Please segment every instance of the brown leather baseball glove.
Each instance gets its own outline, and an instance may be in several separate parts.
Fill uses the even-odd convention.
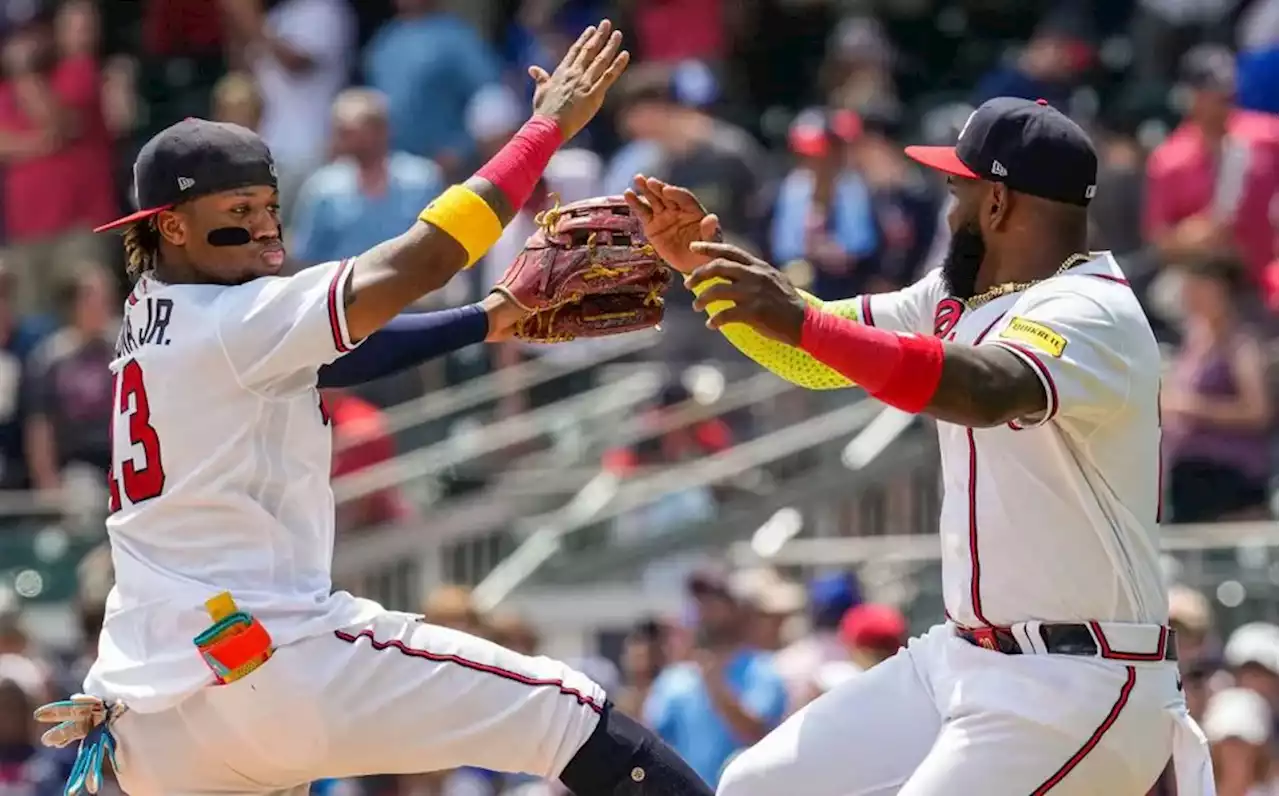
[[[525,247],[494,288],[530,313],[515,331],[515,337],[532,342],[563,342],[577,338],[606,336],[657,326],[664,314],[663,295],[670,282],[670,271],[645,238],[640,224],[620,195],[585,200],[550,209],[538,216],[539,229],[528,240]]]

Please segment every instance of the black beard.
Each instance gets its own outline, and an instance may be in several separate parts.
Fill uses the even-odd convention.
[[[947,254],[942,265],[942,276],[949,295],[964,300],[975,295],[979,270],[985,255],[985,243],[977,225],[970,223],[953,233],[949,245]]]

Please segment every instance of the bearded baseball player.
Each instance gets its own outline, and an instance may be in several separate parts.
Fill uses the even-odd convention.
[[[1097,157],[1084,131],[1045,103],[998,97],[974,111],[954,147],[910,147],[907,155],[946,174],[953,200],[948,219],[953,238],[943,266],[905,289],[825,304],[794,289],[773,267],[737,248],[714,242],[718,224],[686,190],[639,176],[627,198],[661,256],[684,273],[709,323],[757,362],[801,386],[820,390],[858,385],[889,406],[937,418],[945,493],[940,524],[946,619],[895,656],[814,702],[727,766],[718,792],[724,796],[835,796],[981,794],[991,796],[1144,795],[1173,756],[1181,796],[1213,792],[1204,738],[1185,710],[1158,557],[1160,359],[1152,331],[1113,257],[1086,251],[1086,208],[1095,191]]]
[[[117,360],[109,532],[117,582],[109,597],[97,660],[79,696],[41,708],[36,718],[56,724],[45,736],[54,745],[81,742],[68,792],[97,791],[104,761],[118,763],[118,782],[132,796],[194,794],[305,794],[311,780],[472,767],[557,778],[579,796],[710,794],[708,787],[656,736],[613,710],[600,686],[555,660],[525,656],[340,592],[330,592],[335,503],[329,484],[331,434],[316,387],[364,380],[450,348],[502,334],[531,308],[513,302],[514,290],[419,323],[397,323],[397,312],[478,260],[529,196],[553,152],[592,118],[629,58],[607,20],[584,31],[553,75],[535,67],[534,115],[510,143],[472,178],[447,190],[406,233],[349,260],[316,266],[291,277],[277,276],[284,263],[274,165],[262,140],[244,128],[190,119],[161,132],[142,149],[134,169],[139,212],[108,226],[124,228],[129,263],[137,284],[127,302]]]

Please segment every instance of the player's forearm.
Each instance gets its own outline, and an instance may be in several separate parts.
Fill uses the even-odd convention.
[[[866,388],[869,394],[894,407],[912,413],[927,413],[943,421],[975,428],[990,427],[1044,412],[1047,399],[1038,376],[1014,354],[997,346],[974,346],[946,343],[932,336],[899,334],[859,324],[811,309],[806,315],[800,346],[829,366]]]
[[[386,377],[477,343],[483,342],[489,330],[489,321],[484,307],[478,303],[463,307],[427,313],[399,315],[368,337],[363,344],[346,355],[321,368],[318,377],[318,386],[322,388],[355,386]]]
[[[528,199],[562,137],[554,122],[542,117],[535,117],[488,163],[463,184],[449,189],[424,210],[418,223],[405,233],[358,256],[346,289],[347,325],[354,338],[362,339],[371,335],[415,300],[445,285],[457,272],[477,262],[501,234],[502,230]]]
[[[844,375],[816,359],[801,349],[765,336],[744,324],[730,324],[720,329],[725,338],[745,355],[778,376],[803,388],[814,390],[829,390],[857,386]],[[841,301],[824,303],[815,297],[801,292],[807,301],[826,312],[857,320],[856,300]],[[696,295],[721,280],[707,280],[693,288]],[[714,304],[708,307],[708,312],[714,314],[719,308]]]

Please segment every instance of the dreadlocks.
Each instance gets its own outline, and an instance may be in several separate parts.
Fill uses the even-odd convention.
[[[124,233],[123,240],[126,256],[126,272],[130,280],[136,282],[142,274],[154,267],[159,251],[160,236],[153,219],[148,218],[135,222]]]

